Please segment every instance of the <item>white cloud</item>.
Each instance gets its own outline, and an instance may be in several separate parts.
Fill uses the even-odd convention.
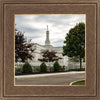
[[[16,28],[19,30],[23,32],[25,32],[25,36],[32,39],[32,41],[39,44],[44,45],[46,36],[46,28],[48,24],[49,28],[50,36],[51,45],[56,46],[63,46],[63,42],[65,38],[66,34],[71,29],[69,28],[73,28],[76,24],[80,22],[84,22],[85,24],[85,15],[74,15],[76,14],[70,15],[65,15],[67,14],[63,15],[59,14],[60,15],[56,14],[58,15],[54,14],[56,15],[15,15],[15,20]]]

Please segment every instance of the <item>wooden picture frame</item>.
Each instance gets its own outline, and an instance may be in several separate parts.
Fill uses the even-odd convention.
[[[20,0],[0,0],[0,70],[0,99],[3,100],[23,100],[21,99],[28,100],[77,100],[100,100],[100,69],[99,64],[100,56],[99,58],[100,52],[100,43],[99,45],[100,37],[100,33],[99,35],[100,30],[99,28],[100,22],[99,18],[100,14],[100,1],[98,0],[79,0],[81,1],[75,0],[47,0]],[[86,14],[86,85],[84,86],[14,86],[14,15],[16,14]]]

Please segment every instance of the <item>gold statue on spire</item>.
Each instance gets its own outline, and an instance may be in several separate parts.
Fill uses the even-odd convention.
[[[48,30],[48,24],[47,26],[47,32]]]

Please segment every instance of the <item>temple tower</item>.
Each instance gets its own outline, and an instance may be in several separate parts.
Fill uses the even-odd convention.
[[[50,45],[49,35],[48,24],[47,27],[46,36],[45,45]]]

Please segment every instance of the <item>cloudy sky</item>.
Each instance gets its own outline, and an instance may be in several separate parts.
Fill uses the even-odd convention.
[[[43,45],[45,44],[46,34],[47,26],[48,24],[49,29],[50,39],[51,45],[56,46],[63,46],[63,43],[65,39],[66,33],[69,33],[67,32],[71,29],[69,28],[73,28],[76,24],[80,22],[84,22],[85,24],[85,15],[74,15],[76,14],[70,15],[64,15],[58,14],[56,15],[15,15],[15,20],[16,28],[21,31],[24,32],[25,37],[29,37],[27,38],[32,39],[33,42],[36,43]]]

